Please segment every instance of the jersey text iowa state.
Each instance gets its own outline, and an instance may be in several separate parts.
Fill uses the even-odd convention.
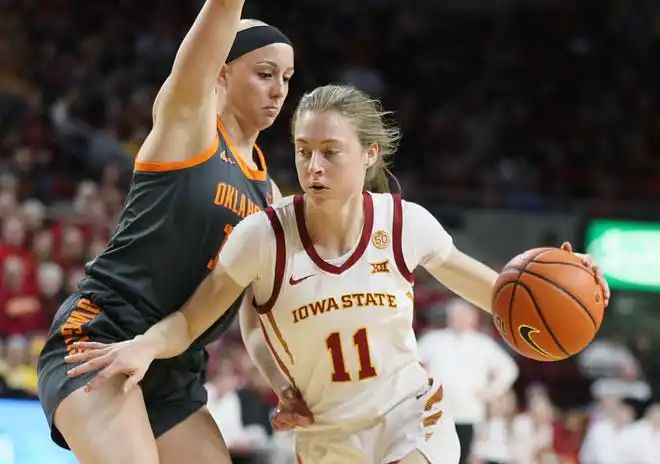
[[[311,316],[316,316],[333,311],[344,310],[359,307],[385,307],[395,309],[397,308],[397,303],[396,296],[384,293],[354,293],[342,295],[340,298],[331,297],[323,299],[307,304],[296,309],[292,310],[293,324],[303,321]]]
[[[242,218],[257,212],[261,211],[261,208],[250,199],[248,198],[246,194],[241,192],[234,186],[224,183],[218,183],[214,200],[214,204],[226,208]]]

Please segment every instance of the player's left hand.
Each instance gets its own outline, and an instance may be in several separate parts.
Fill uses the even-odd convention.
[[[68,371],[68,376],[75,377],[92,372],[98,371],[95,376],[85,387],[86,392],[97,388],[106,380],[116,375],[125,375],[126,379],[122,388],[125,394],[139,384],[155,357],[155,352],[146,339],[139,336],[131,340],[107,344],[95,342],[78,342],[74,344],[77,353],[64,357],[65,363],[79,364]]]
[[[291,430],[298,427],[305,427],[313,424],[314,420],[313,415],[304,401],[298,390],[292,387],[289,387],[282,391],[279,397],[280,399],[278,407],[271,419],[272,424],[274,429],[278,431],[284,431]]]
[[[594,263],[592,255],[578,253],[574,252],[572,246],[569,242],[565,242],[561,245],[561,249],[572,253],[581,258],[583,264],[594,272],[597,282],[602,289],[604,298],[605,306],[607,306],[609,302],[610,296],[610,290],[609,285],[601,269],[598,265]]]

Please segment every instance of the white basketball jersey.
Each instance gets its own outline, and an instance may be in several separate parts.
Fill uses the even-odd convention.
[[[422,393],[428,386],[428,375],[419,362],[413,328],[413,295],[412,276],[406,267],[402,252],[402,202],[397,195],[364,193],[365,225],[359,242],[346,256],[328,262],[318,257],[304,222],[304,201],[301,195],[288,199],[267,211],[276,239],[275,280],[270,299],[258,308],[263,329],[270,347],[282,370],[299,390],[315,417],[316,426],[321,427],[353,420],[369,420],[384,414],[404,400]],[[264,294],[262,289],[255,294]]]

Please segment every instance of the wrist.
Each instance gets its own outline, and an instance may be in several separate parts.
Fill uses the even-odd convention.
[[[157,359],[165,351],[166,345],[166,340],[161,334],[157,333],[148,333],[139,335],[134,338],[134,341],[139,344],[142,350],[150,355],[153,359]]]

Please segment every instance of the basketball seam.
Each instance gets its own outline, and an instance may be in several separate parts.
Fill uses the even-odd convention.
[[[497,296],[502,290],[511,285],[514,286],[511,297],[509,300],[509,321],[508,328],[509,332],[512,336],[513,343],[515,344],[517,348],[520,348],[518,342],[512,329],[511,317],[512,311],[512,302],[514,301],[515,291],[516,290],[515,285],[517,284],[517,280],[512,280],[514,281],[509,281],[501,285],[494,297],[494,300]]]
[[[514,343],[516,348],[520,348],[516,337],[513,328],[512,319],[513,309],[513,303],[515,299],[516,286],[514,286],[511,297],[509,303],[509,312],[508,316],[509,324],[509,330],[511,334],[512,332]],[[532,261],[537,258],[550,251],[554,250],[554,248],[547,248],[540,251],[529,259],[522,268],[523,271]],[[497,290],[493,296],[493,301],[499,293],[506,285],[506,284],[497,289]],[[522,272],[519,272],[518,277],[512,282],[518,283]],[[501,274],[507,270],[508,266],[505,266]],[[520,268],[512,267],[508,269],[514,269],[519,270]]]
[[[595,274],[589,270],[589,269],[582,265],[568,262],[558,261],[540,261],[532,260],[533,263],[540,264],[565,265],[577,268],[582,270],[590,275],[590,276],[595,277]]]
[[[551,329],[548,323],[540,309],[538,305],[535,297],[528,286],[522,282],[517,282],[518,285],[522,286],[522,288],[526,290],[539,317],[545,328],[559,349],[567,356],[573,355],[567,351],[560,343],[557,337]]]
[[[598,326],[593,316],[586,306],[578,298],[568,291],[551,280],[544,276],[535,272],[530,270],[517,268],[512,268],[520,270],[521,275],[526,273],[530,275],[534,276],[552,285],[563,293],[567,295],[576,302],[587,315],[591,321],[595,329],[598,330]]]

